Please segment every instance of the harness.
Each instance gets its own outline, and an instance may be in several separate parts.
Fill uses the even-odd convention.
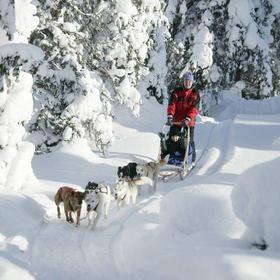
[[[144,171],[142,175],[141,173],[141,176],[145,176],[144,177],[148,175],[149,173],[149,171],[147,169],[143,168],[143,169],[145,172]],[[151,166],[150,163],[147,163],[147,166]],[[138,175],[138,177],[139,177],[139,176]]]
[[[125,194],[121,200],[122,202],[124,200],[127,194]]]
[[[96,206],[93,210],[94,211],[96,211],[99,204],[99,201]]]
[[[104,185],[99,185],[101,186],[96,187],[95,192],[96,194],[101,193],[108,194],[109,192],[108,191],[108,187]]]

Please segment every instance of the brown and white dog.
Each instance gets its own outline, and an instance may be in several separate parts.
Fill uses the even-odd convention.
[[[57,207],[57,215],[60,220],[61,216],[59,205],[62,201],[64,204],[64,208],[66,219],[67,222],[71,223],[75,222],[74,221],[72,217],[72,212],[77,212],[77,218],[76,225],[77,227],[80,223],[80,218],[82,203],[85,196],[85,193],[76,190],[70,187],[65,186],[61,187],[60,187],[55,195],[54,200]]]

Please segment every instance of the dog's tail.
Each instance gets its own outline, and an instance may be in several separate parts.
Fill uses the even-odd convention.
[[[62,189],[61,186],[56,193],[54,197],[55,205],[56,203],[57,207],[62,199],[61,193]]]
[[[61,217],[61,214],[59,205],[62,200],[61,193],[61,188],[59,188],[59,189],[55,195],[54,197],[54,201],[57,207],[57,216],[60,220]]]

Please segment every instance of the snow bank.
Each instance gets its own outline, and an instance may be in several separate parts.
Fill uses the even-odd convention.
[[[221,103],[217,106],[212,106],[210,109],[210,115],[220,120],[232,119],[238,114],[264,114],[262,115],[269,114],[280,114],[280,96],[270,98],[261,100],[247,100],[240,97],[243,86],[243,82],[238,82],[229,90],[223,92],[223,99]]]
[[[2,280],[15,279],[29,280],[33,280],[35,279],[28,271],[23,269],[18,266],[15,265],[11,262],[7,260],[9,258],[6,258],[0,257],[0,272],[1,278]]]
[[[215,231],[221,234],[228,234],[230,235],[234,233],[236,228],[236,224],[240,224],[233,212],[231,207],[230,198],[231,188],[217,185],[210,186],[208,185],[196,185],[196,186],[181,188],[173,191],[163,198],[163,201],[161,205],[160,220],[160,224],[165,227],[172,227],[187,235],[193,234],[202,231]]]
[[[249,169],[240,176],[234,189],[231,196],[234,212],[244,223],[247,227],[246,237],[250,243],[256,243],[261,244],[264,242],[270,247],[268,249],[280,251],[280,237],[279,233],[280,229],[280,190],[279,177],[280,155],[279,151],[279,158],[262,164],[257,165]]]
[[[8,174],[7,175],[6,184],[6,188],[15,190],[20,189],[20,188],[29,178],[33,178],[33,170],[31,164],[32,159],[35,151],[35,147],[33,144],[26,142],[22,142],[19,146],[19,147],[16,154],[11,163]]]

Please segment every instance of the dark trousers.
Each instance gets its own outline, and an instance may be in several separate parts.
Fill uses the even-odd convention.
[[[190,144],[192,148],[192,154],[193,152],[192,161],[195,162],[196,158],[196,152],[194,138],[194,126],[192,127],[190,127]]]

